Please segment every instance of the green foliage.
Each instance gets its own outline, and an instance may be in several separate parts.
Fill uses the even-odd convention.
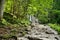
[[[48,22],[52,22],[52,23],[60,23],[59,20],[60,20],[60,14],[59,13],[60,13],[59,7],[60,5],[59,5],[60,3],[59,3],[59,0],[6,0],[6,2],[5,2],[5,9],[4,9],[4,12],[6,12],[6,13],[4,13],[4,19],[3,20],[5,20],[6,22],[5,24],[8,22],[8,23],[11,23],[11,24],[19,24],[19,23],[24,23],[25,25],[31,24],[29,22],[28,18],[27,18],[27,13],[28,15],[36,15],[36,17],[37,17],[39,21],[41,21],[41,23],[48,23]],[[4,21],[3,24],[4,24]],[[6,13],[8,13],[6,14]]]
[[[55,23],[60,24],[60,20],[59,22],[60,18],[60,9],[59,5],[60,7],[59,3],[60,5],[60,0],[54,0],[53,3],[53,7],[51,11],[50,9],[49,16],[50,19],[49,20],[51,23]]]
[[[36,15],[36,17],[37,17],[40,22],[41,20],[41,23],[46,23],[50,22],[55,23],[60,23],[59,21],[60,19],[60,13],[59,15],[60,11],[59,10],[55,10],[55,6],[56,4],[56,9],[60,8],[58,7],[59,5],[59,0],[6,0],[5,4],[5,8],[4,13],[5,11],[4,15],[4,19],[2,19],[6,21],[3,21],[3,24],[11,23],[12,24],[17,24],[21,23],[26,25],[30,24],[28,18],[27,19],[27,14],[30,15]],[[57,2],[56,3],[56,1],[57,1]],[[58,6],[57,7],[57,5],[58,5]],[[50,10],[51,10],[51,11],[50,12]]]
[[[39,20],[40,21],[42,22],[40,23],[48,23],[49,18],[48,17],[49,10],[51,10],[53,6],[52,7],[53,1],[54,0],[6,0],[5,7],[5,11],[6,13],[4,13],[5,17],[4,15],[4,19],[10,23],[14,24],[23,23],[26,25],[29,24],[29,21],[26,15],[28,14],[29,15],[38,15],[36,16]],[[10,15],[8,17],[5,15]],[[9,14],[6,14],[7,12]],[[22,19],[22,17],[23,17],[23,18]],[[20,21],[19,22],[19,20],[20,20]]]
[[[60,10],[60,0],[54,0],[53,9],[55,9]]]
[[[51,13],[49,15],[50,19],[50,22],[55,23],[56,23],[60,24],[60,10],[53,10],[49,12]]]
[[[4,19],[2,21],[3,24],[8,25],[8,23],[13,24],[19,24],[26,25],[26,27],[29,23],[30,24],[26,15],[27,13],[28,4],[28,0],[6,0],[5,4],[4,15]]]
[[[6,0],[5,3],[5,7],[4,11],[8,13],[10,13],[12,9],[13,1],[11,0]]]
[[[35,6],[37,6],[37,10],[36,15],[37,13],[37,18],[38,18],[40,22],[41,20],[41,23],[48,23],[49,17],[48,19],[49,10],[51,10],[53,6],[52,7],[53,1],[54,0],[40,0],[36,2],[39,3]]]

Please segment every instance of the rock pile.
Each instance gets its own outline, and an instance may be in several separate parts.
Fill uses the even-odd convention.
[[[60,40],[60,38],[57,32],[49,27],[48,25],[37,24],[33,24],[33,25],[28,27],[28,29],[24,30],[28,33],[24,35],[26,36],[24,36],[20,35],[20,33],[16,36],[14,36],[10,38],[5,39],[5,38],[0,37],[0,40]],[[3,31],[5,31],[4,29]],[[21,31],[21,30],[20,29],[20,31]],[[3,33],[3,32],[2,31],[2,33]],[[0,34],[0,36],[1,36],[1,35]]]
[[[35,27],[31,28],[31,30],[23,37],[18,37],[18,40],[60,40],[58,33],[54,30],[49,27],[50,26],[39,24],[38,23]]]

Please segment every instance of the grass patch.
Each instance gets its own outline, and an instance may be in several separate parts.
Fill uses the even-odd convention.
[[[59,35],[60,33],[60,25],[58,24],[48,24],[49,26],[58,32]]]

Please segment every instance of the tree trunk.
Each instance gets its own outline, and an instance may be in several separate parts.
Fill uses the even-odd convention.
[[[0,20],[2,20],[3,16],[3,15],[4,3],[5,0],[0,0]]]

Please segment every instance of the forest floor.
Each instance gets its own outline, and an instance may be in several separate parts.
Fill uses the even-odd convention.
[[[28,32],[24,37],[18,37],[18,40],[60,40],[60,38],[57,32],[49,27],[48,25],[38,24],[34,24],[34,27],[31,28],[30,26],[31,30],[29,31]],[[29,29],[29,28],[28,27],[28,29]]]
[[[44,25],[44,24],[33,23],[32,26],[27,27],[27,30],[25,29],[25,32],[23,31],[19,33],[23,33],[24,34],[24,36],[21,36],[21,34],[18,34],[17,37],[14,37],[15,38],[3,39],[0,37],[0,40],[60,40],[60,38],[58,34],[55,30],[51,29],[48,25]],[[10,32],[9,32],[9,30],[12,30],[10,28],[0,28],[0,34],[7,34],[8,31],[8,36]],[[4,35],[8,37],[7,35]],[[15,34],[13,34],[14,36]],[[21,31],[21,30],[18,30]],[[22,28],[21,29],[22,29]],[[7,30],[6,29],[7,29]],[[24,29],[23,30],[24,30]],[[25,33],[26,32],[26,33]],[[0,36],[1,36],[1,35]]]

